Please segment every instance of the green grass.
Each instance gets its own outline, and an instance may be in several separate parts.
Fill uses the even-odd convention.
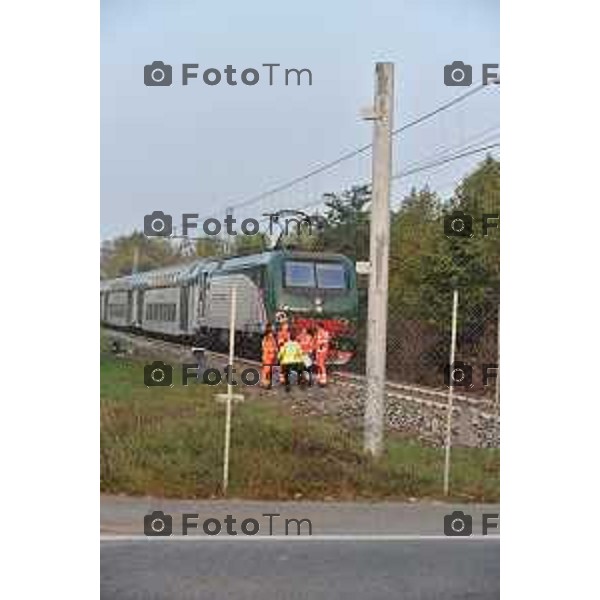
[[[234,497],[264,499],[392,499],[441,497],[443,460],[443,450],[423,446],[399,436],[387,435],[385,454],[375,461],[363,453],[361,432],[349,430],[330,418],[293,416],[277,396],[266,397],[248,392],[246,402],[233,406],[229,495]],[[226,388],[200,385],[146,388],[143,382],[143,363],[112,358],[106,355],[101,358],[101,488],[103,492],[172,497],[208,498],[221,496],[222,460],[225,407],[214,400],[214,394]],[[499,451],[457,448],[452,453],[452,498],[467,501],[497,501],[499,496]]]

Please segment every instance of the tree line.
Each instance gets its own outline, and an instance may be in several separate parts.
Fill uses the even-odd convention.
[[[488,216],[500,214],[500,162],[489,156],[458,184],[450,198],[444,199],[427,187],[413,188],[391,214],[390,237],[388,369],[390,375],[404,380],[435,384],[443,384],[441,368],[447,362],[451,315],[451,299],[454,288],[459,290],[458,358],[470,363],[496,362],[500,289],[500,251],[499,220]],[[268,248],[270,241],[267,235],[246,236],[238,235],[228,241],[215,237],[199,238],[191,249],[161,238],[148,238],[139,232],[102,243],[101,252],[101,277],[110,278],[131,273],[136,253],[138,270],[142,271],[204,257],[258,252]],[[369,207],[371,195],[370,185],[357,185],[347,190],[323,196],[325,208],[320,217],[326,226],[311,230],[310,237],[301,231],[289,231],[283,242],[285,246],[315,251],[339,252],[356,261],[367,261],[369,257]],[[367,278],[359,275],[360,311],[359,327],[364,327],[367,311]],[[464,214],[463,225],[473,230],[469,238],[448,229],[450,221],[457,211]],[[359,370],[364,367],[364,331],[359,331],[360,346],[356,365]],[[483,391],[480,382],[473,380],[474,390]]]

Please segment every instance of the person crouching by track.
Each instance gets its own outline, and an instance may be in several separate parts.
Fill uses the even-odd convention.
[[[305,370],[304,357],[300,344],[291,338],[279,349],[279,360],[283,382],[285,386],[286,392],[290,392],[290,376],[292,371],[297,372],[298,382],[300,382]]]
[[[270,323],[266,323],[265,332],[262,341],[262,354],[261,358],[262,368],[261,386],[267,389],[272,388],[272,378],[273,368],[277,363],[278,347],[276,338]]]
[[[304,378],[306,382],[310,386],[312,386],[313,370],[315,345],[315,341],[312,332],[307,330],[306,328],[302,328],[297,337],[297,341],[301,347],[304,357],[304,363],[305,367]]]
[[[327,385],[327,379],[326,362],[329,351],[330,341],[330,334],[322,325],[318,325],[315,340],[315,357],[317,381],[320,386],[324,386]]]

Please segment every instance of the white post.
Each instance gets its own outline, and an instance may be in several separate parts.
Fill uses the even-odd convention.
[[[453,395],[454,379],[452,370],[455,358],[457,326],[458,292],[455,288],[453,295],[452,326],[449,369],[449,386],[447,406],[447,421],[446,430],[445,453],[444,476],[444,495],[447,496],[449,492],[450,453],[451,449],[452,425],[453,401]]]
[[[233,387],[231,383],[232,378],[230,369],[233,367],[235,344],[235,326],[236,304],[236,287],[233,286],[231,292],[230,323],[229,350],[229,373],[227,391],[226,408],[225,436],[223,470],[223,494],[226,495],[228,486],[229,474],[229,459],[230,441],[231,419]]]

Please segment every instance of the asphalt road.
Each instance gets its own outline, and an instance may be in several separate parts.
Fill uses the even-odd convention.
[[[103,497],[101,505],[101,597],[108,599],[272,599],[408,599],[499,599],[499,536],[481,536],[481,517],[484,512],[499,512],[497,506],[458,506],[439,503],[288,503],[221,501],[173,501],[142,498]],[[184,511],[198,513],[198,523],[209,517],[223,520],[228,513],[235,517],[237,531],[244,518],[256,518],[262,525],[257,537],[222,534],[216,537],[206,536],[200,527],[181,537],[181,515]],[[166,538],[146,538],[143,533],[143,517],[154,509],[173,514],[173,536]],[[473,517],[473,537],[448,537],[443,536],[443,516],[454,510],[462,510]],[[312,535],[284,537],[281,524],[285,517],[311,519]],[[273,528],[274,537],[269,536],[262,513],[278,513],[282,515]]]
[[[153,542],[114,542],[101,544],[101,597],[107,599],[231,599],[255,600],[304,598],[331,600],[356,598],[362,600],[389,598],[411,600],[495,599],[499,598],[499,542],[492,540],[435,540],[370,542],[364,541],[312,541],[308,542],[260,541],[246,543],[197,541]]]

